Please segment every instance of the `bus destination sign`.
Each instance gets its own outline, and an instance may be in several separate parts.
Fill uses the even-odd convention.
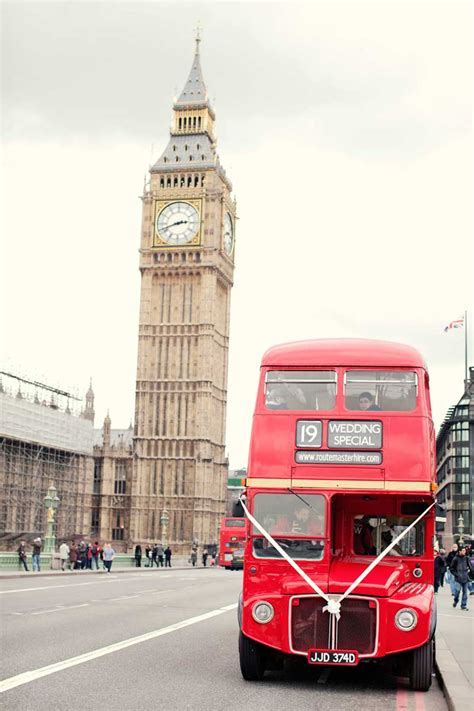
[[[297,450],[295,454],[295,459],[296,463],[307,464],[346,464],[369,465],[380,465],[382,462],[382,452],[364,451],[309,451]]]
[[[329,449],[359,449],[363,450],[378,449],[382,448],[382,436],[383,430],[381,421],[358,421],[352,420],[348,421],[340,420],[335,421],[329,421],[328,425],[327,444]]]

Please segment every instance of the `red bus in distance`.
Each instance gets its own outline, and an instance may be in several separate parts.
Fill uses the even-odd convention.
[[[245,518],[233,517],[225,517],[221,519],[220,531],[219,554],[219,566],[229,569],[232,569],[233,552],[238,549],[244,547],[246,539],[246,529],[247,523]]]
[[[263,356],[252,429],[244,504],[250,523],[245,549],[243,587],[239,605],[241,673],[246,680],[258,680],[284,655],[300,655],[310,664],[357,665],[360,661],[390,658],[396,671],[409,677],[413,689],[426,691],[431,684],[436,618],[433,583],[433,560],[435,469],[435,436],[431,413],[428,372],[422,356],[412,347],[391,342],[351,339],[329,339],[283,344],[269,349]]]

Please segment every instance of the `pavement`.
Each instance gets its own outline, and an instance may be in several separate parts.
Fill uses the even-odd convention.
[[[437,671],[450,711],[464,711],[468,708],[472,708],[474,696],[474,595],[470,595],[468,601],[469,611],[462,611],[460,607],[452,608],[453,599],[450,592],[449,585],[445,584],[437,593],[438,617],[436,636],[436,655]]]

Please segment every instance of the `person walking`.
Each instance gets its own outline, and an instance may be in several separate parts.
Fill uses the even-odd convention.
[[[150,567],[151,552],[152,552],[150,547],[147,545],[145,549],[145,554],[146,560],[145,567]]]
[[[19,563],[24,566],[24,570],[29,573],[29,570],[27,564],[26,542],[22,540],[17,550],[19,558]]]
[[[68,543],[64,542],[60,545],[59,550],[59,554],[61,565],[61,570],[64,572],[66,569],[69,558],[70,549],[69,548]]]
[[[101,547],[96,540],[93,545],[90,546],[90,566],[91,570],[99,570],[99,563],[100,557]]]
[[[135,563],[136,567],[141,567],[142,549],[140,544],[137,544],[135,548],[134,556],[135,560]]]
[[[466,555],[466,550],[464,546],[460,546],[457,554],[453,559],[450,568],[450,570],[454,577],[456,586],[456,589],[454,597],[453,607],[456,607],[459,601],[459,597],[462,592],[461,603],[461,610],[468,610],[467,604],[467,600],[469,589],[469,576],[474,573],[474,569],[472,568],[470,559]]]
[[[86,568],[87,564],[87,546],[84,540],[79,544],[78,553],[78,560],[80,569],[83,570]]]
[[[450,586],[452,596],[455,597],[455,580],[453,575],[450,570],[452,562],[458,551],[458,547],[457,544],[453,544],[452,548],[446,557],[446,579]]]
[[[202,563],[205,568],[207,566],[208,550],[207,548],[204,548],[202,554]]]
[[[157,557],[157,567],[163,567],[164,563],[164,555],[165,553],[163,545],[160,540],[157,545],[156,547]]]
[[[197,549],[194,545],[191,550],[190,559],[190,561],[193,567],[195,567],[197,563]]]
[[[171,561],[172,551],[169,545],[164,549],[165,565],[165,567],[167,567],[171,568]]]
[[[106,543],[104,547],[103,554],[103,560],[107,573],[111,572],[112,563],[115,556],[115,550],[111,547],[110,543]]]
[[[42,541],[40,537],[36,537],[33,542],[32,555],[32,566],[34,572],[40,572],[40,565],[41,561],[40,558],[42,546]]]
[[[158,563],[157,559],[158,553],[158,545],[155,543],[152,549],[151,563],[151,567],[153,567],[153,563],[156,563],[157,568],[158,567]]]
[[[445,560],[444,559],[440,552],[435,551],[434,566],[434,592],[437,593],[439,588],[442,584],[443,579],[446,568]]]
[[[73,541],[71,544],[69,551],[69,561],[70,569],[74,571],[77,567],[78,553],[76,545]]]

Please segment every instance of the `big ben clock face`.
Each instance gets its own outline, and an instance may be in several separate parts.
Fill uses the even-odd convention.
[[[199,225],[200,221],[197,209],[191,203],[178,201],[168,204],[157,214],[155,224],[156,235],[167,244],[180,246],[188,244],[195,238],[199,231]]]
[[[223,244],[225,252],[229,255],[231,255],[233,250],[234,242],[234,234],[233,223],[231,215],[226,211],[224,218],[224,229]]]

